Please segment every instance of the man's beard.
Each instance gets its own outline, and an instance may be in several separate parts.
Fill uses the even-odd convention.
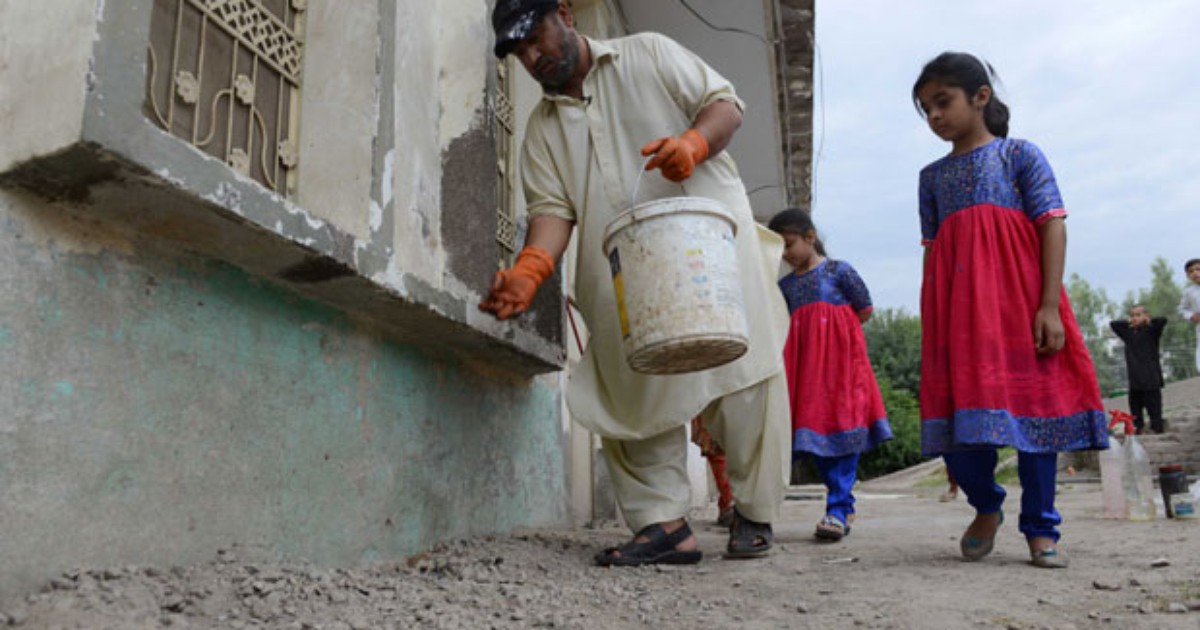
[[[575,72],[580,56],[580,47],[578,39],[573,33],[568,32],[564,33],[561,59],[556,62],[546,73],[536,78],[546,92],[554,94],[562,93],[567,87]]]

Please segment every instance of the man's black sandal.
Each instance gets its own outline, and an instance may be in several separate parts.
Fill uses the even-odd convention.
[[[599,566],[641,566],[651,564],[669,564],[678,565],[699,563],[703,555],[699,550],[683,551],[674,548],[692,536],[692,531],[686,522],[678,530],[668,534],[660,524],[652,524],[642,529],[635,537],[635,541],[628,542],[618,547],[608,548],[594,556]],[[638,537],[648,538],[647,542],[635,542]]]
[[[730,536],[725,557],[732,559],[758,558],[766,555],[772,547],[773,537],[772,529],[770,524],[751,521],[742,516],[735,508],[734,520],[730,528]]]

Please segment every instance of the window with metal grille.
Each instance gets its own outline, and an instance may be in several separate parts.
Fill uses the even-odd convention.
[[[286,196],[294,194],[302,65],[305,0],[153,0],[145,114],[164,129],[270,189]]]
[[[497,154],[497,242],[499,246],[499,266],[503,268],[512,265],[517,246],[516,211],[516,140],[515,109],[512,103],[512,61],[506,58],[496,63],[496,85],[494,99],[495,138]]]

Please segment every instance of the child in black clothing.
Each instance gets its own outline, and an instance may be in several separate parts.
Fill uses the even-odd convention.
[[[1114,332],[1125,344],[1124,350],[1128,374],[1130,411],[1134,416],[1134,423],[1138,433],[1142,433],[1144,428],[1143,410],[1149,415],[1151,432],[1162,433],[1164,429],[1162,414],[1162,397],[1163,379],[1160,361],[1160,340],[1167,322],[1165,317],[1150,317],[1145,305],[1135,305],[1130,310],[1130,319],[1111,321],[1110,326]]]

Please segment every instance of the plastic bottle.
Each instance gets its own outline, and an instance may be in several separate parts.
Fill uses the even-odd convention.
[[[1127,518],[1126,500],[1125,491],[1123,486],[1125,449],[1121,441],[1115,437],[1111,437],[1109,449],[1100,451],[1098,455],[1101,477],[1103,504],[1103,517],[1109,519],[1118,519],[1123,520]]]
[[[1157,510],[1153,497],[1153,483],[1152,470],[1148,455],[1135,436],[1131,435],[1126,437],[1123,450],[1125,451],[1125,473],[1123,477],[1123,486],[1125,491],[1128,520],[1149,521],[1155,519]]]

